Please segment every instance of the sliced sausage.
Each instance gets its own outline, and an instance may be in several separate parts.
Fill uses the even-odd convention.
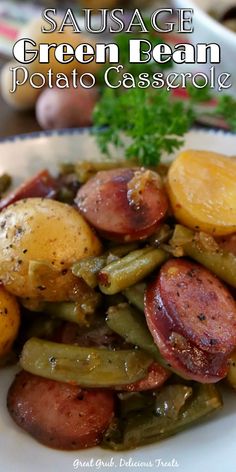
[[[99,172],[83,186],[79,190],[75,201],[79,210],[91,225],[95,227],[104,237],[119,241],[131,241],[144,239],[154,232],[167,213],[168,205],[168,200],[158,175],[144,169],[133,168],[131,169],[122,168],[117,170],[103,171]]]
[[[137,382],[119,387],[116,387],[116,390],[131,392],[145,391],[160,388],[166,381],[170,376],[170,372],[163,368],[160,364],[156,363],[152,363],[148,370],[148,375],[143,379]]]
[[[21,371],[16,377],[8,392],[7,404],[9,412],[15,422],[37,440],[47,446],[58,449],[71,450],[81,449],[94,446],[101,442],[103,435],[113,418],[114,412],[114,400],[113,393],[109,391],[97,390],[84,390],[77,386],[62,383],[42,378],[23,371]]]
[[[11,192],[4,198],[0,202],[0,210],[1,210],[13,203],[20,200],[27,198],[44,197],[51,198],[55,197],[57,186],[56,180],[51,176],[47,170],[43,170],[33,177],[25,182],[21,185],[15,190]]]
[[[236,304],[230,293],[214,275],[201,266],[183,259],[174,259],[167,262],[162,268],[156,280],[148,286],[145,296],[145,312],[148,325],[154,339],[166,361],[170,363],[171,367],[190,378],[202,382],[213,382],[219,380],[227,374],[227,359],[236,345]]]

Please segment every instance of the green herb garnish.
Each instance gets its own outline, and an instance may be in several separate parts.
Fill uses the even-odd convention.
[[[182,137],[186,133],[193,122],[194,114],[190,109],[186,109],[186,105],[179,101],[172,101],[169,93],[163,90],[158,92],[154,90],[132,89],[128,90],[124,93],[117,95],[113,89],[106,89],[103,94],[102,98],[95,110],[94,117],[95,124],[99,129],[97,136],[98,143],[102,152],[109,154],[109,144],[121,147],[125,147],[125,154],[128,159],[137,158],[141,165],[152,166],[157,165],[164,152],[171,153],[183,145],[183,141]],[[127,138],[131,138],[131,143],[127,144]]]
[[[199,109],[198,104],[209,102],[215,95],[208,85],[199,89],[188,83],[187,90],[189,99],[187,103],[180,99],[173,99],[172,93],[162,89],[155,89],[151,87],[145,89],[139,88],[126,89],[122,87],[115,89],[105,87],[102,78],[106,69],[102,69],[97,79],[101,89],[101,98],[94,111],[94,134],[96,135],[98,144],[102,152],[109,155],[110,151],[110,145],[123,148],[127,159],[137,159],[141,165],[152,166],[158,165],[164,153],[171,153],[179,149],[184,143],[184,135],[191,127],[194,121],[198,119]],[[164,68],[172,67],[172,63],[164,64],[157,64],[153,61],[146,64],[128,64],[128,53],[129,35],[121,32],[115,39],[119,47],[120,55],[120,63],[124,66],[124,71],[132,75],[137,83],[139,79],[139,74],[145,72],[150,76]],[[213,110],[209,110],[209,115],[224,119],[233,131],[236,131],[236,100],[232,97],[224,94],[217,97],[218,103]],[[163,41],[154,32],[142,34],[137,34],[136,37],[149,40],[153,46]]]
[[[223,95],[219,97],[219,101],[217,106],[216,109],[216,113],[223,117],[229,126],[232,131],[236,131],[236,99],[232,96],[227,95]]]

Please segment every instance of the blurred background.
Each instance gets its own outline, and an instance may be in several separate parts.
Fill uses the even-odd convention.
[[[218,42],[222,47],[222,63],[219,69],[232,73],[233,78],[236,77],[235,53],[236,49],[236,1],[228,0],[220,0],[217,5],[215,1],[207,0],[197,0],[193,2],[185,0],[162,1],[136,0],[72,0],[68,1],[56,0],[0,0],[0,67],[1,71],[0,94],[0,138],[17,134],[27,133],[44,129],[53,129],[57,128],[87,126],[92,124],[92,111],[99,97],[99,90],[94,89],[62,92],[57,90],[51,91],[44,90],[39,94],[26,87],[17,94],[9,94],[9,63],[12,59],[12,47],[18,37],[26,37],[26,35],[40,42],[39,29],[40,23],[35,23],[35,19],[40,17],[42,9],[48,7],[58,9],[58,14],[63,13],[66,8],[72,8],[75,13],[79,15],[80,8],[110,8],[121,7],[125,8],[129,17],[128,9],[139,7],[144,12],[152,11],[160,7],[165,8],[169,6],[178,7],[193,7],[195,11],[195,31],[188,39],[185,34],[183,41],[200,42]],[[180,36],[173,33],[172,38],[168,34],[168,42],[181,42]],[[64,35],[63,42],[69,42],[68,38]],[[35,24],[39,24],[36,32]],[[63,65],[59,68],[63,73]]]

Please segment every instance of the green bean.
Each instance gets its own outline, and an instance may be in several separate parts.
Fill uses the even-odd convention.
[[[171,241],[171,245],[182,248],[184,252],[184,254],[192,258],[204,266],[211,271],[221,279],[230,285],[236,288],[236,257],[231,253],[224,251],[219,248],[214,249],[214,247],[210,248],[204,247],[199,238],[199,233],[195,233],[182,225],[176,225],[175,231]]]
[[[64,162],[60,164],[59,167],[60,174],[65,175],[73,174],[75,171],[75,164],[68,162]]]
[[[146,288],[146,284],[144,283],[140,283],[126,289],[123,293],[130,303],[140,310],[140,311],[144,311],[144,293]]]
[[[106,254],[107,254],[108,262],[106,263],[109,263],[109,258],[115,257],[113,258],[119,258],[123,257],[136,250],[137,248],[138,250],[138,244],[134,242],[133,243],[129,243],[118,246],[110,247]]]
[[[74,264],[72,268],[72,272],[75,276],[80,277],[92,288],[94,288],[98,285],[98,281],[97,277],[99,272],[108,264],[112,262],[116,261],[121,257],[125,256],[131,251],[136,250],[137,246],[136,242],[112,248],[101,256],[95,257],[90,257],[79,261]]]
[[[59,381],[66,382],[72,382],[83,387],[112,387],[118,385],[123,385],[135,382],[145,377],[153,360],[143,351],[129,350],[113,351],[104,349],[80,347],[71,345],[60,344],[42,340],[36,338],[32,338],[26,342],[23,348],[20,362],[23,369],[33,374]]]
[[[82,278],[91,288],[95,288],[96,287],[98,283],[97,278],[99,271],[105,267],[107,259],[106,255],[101,255],[103,256],[95,257],[90,257],[77,262],[72,266],[72,273],[76,276]]]
[[[9,188],[12,182],[12,180],[11,176],[5,173],[0,176],[0,196],[6,192]]]
[[[162,244],[168,242],[168,241],[171,237],[173,233],[173,229],[170,226],[166,224],[163,224],[148,240],[148,242],[151,246],[158,247]]]
[[[172,385],[167,385],[163,388],[154,392],[135,392],[129,393],[125,392],[118,395],[120,401],[119,406],[119,411],[122,418],[126,418],[131,412],[145,410],[146,412],[148,405],[157,416],[167,416],[176,421],[181,410],[184,406],[187,400],[193,395],[193,387],[180,384],[170,384]]]
[[[61,319],[70,322],[76,323],[81,326],[89,326],[92,320],[96,309],[100,303],[101,299],[99,294],[94,293],[94,297],[86,300],[85,303],[73,302],[49,303],[45,303],[44,307],[43,312],[53,317]]]
[[[222,407],[222,400],[218,391],[214,385],[206,384],[195,384],[193,388],[182,385],[168,385],[163,387],[160,393],[156,394],[155,402],[150,409],[149,406],[140,411],[131,412],[125,419],[121,419],[112,425],[105,434],[103,445],[104,447],[115,450],[124,450],[159,441],[176,433],[197,422]]]
[[[44,302],[32,299],[22,299],[21,302],[24,307],[31,311],[41,313],[47,314],[52,317],[61,319],[70,322],[76,323],[81,326],[89,326],[93,320],[93,316],[101,301],[101,294],[94,292],[87,292],[84,298],[82,295],[80,302]]]
[[[132,167],[137,166],[137,162],[135,163],[134,161],[130,160],[129,161],[125,160],[126,161],[118,160],[119,161],[111,160],[104,160],[102,161],[97,161],[89,162],[85,161],[76,163],[75,166],[75,171],[80,183],[84,183],[86,182],[98,172],[101,171],[107,171],[119,168],[128,168]]]
[[[100,271],[98,277],[100,290],[104,293],[110,295],[117,293],[139,282],[164,262],[168,256],[162,249],[154,249],[149,247],[149,248],[140,249],[132,252],[123,258],[110,264]]]
[[[124,392],[118,393],[119,405],[119,416],[121,416],[121,418],[125,418],[129,414],[132,412],[136,412],[145,409],[149,406],[151,407],[154,406],[154,402],[153,391],[145,391],[143,392]]]
[[[188,388],[183,386],[183,395],[186,402],[186,406],[177,411],[175,419],[173,417],[173,411],[171,415],[169,412],[174,409],[175,398],[174,391],[169,399],[166,394],[165,406],[167,413],[159,416],[161,410],[159,410],[157,401],[155,414],[151,413],[147,416],[142,414],[132,418],[128,421],[125,429],[124,440],[126,448],[130,448],[134,447],[134,444],[145,444],[162,439],[175,434],[191,424],[192,424],[218,409],[222,406],[222,401],[218,392],[214,385],[203,385],[199,384],[195,387],[195,391],[190,400],[189,397],[189,393],[185,390]],[[175,391],[177,387],[179,391],[180,386],[176,386]],[[165,387],[165,393],[167,394],[166,389],[169,387]],[[164,394],[164,388],[162,393]]]
[[[150,332],[149,331],[145,319],[144,315],[139,312],[130,306],[126,303],[123,303],[116,306],[110,307],[108,310],[106,320],[108,326],[122,337],[129,343],[139,347],[148,353],[152,358],[156,360],[162,364],[166,365],[165,361],[162,359],[158,349],[154,342]]]
[[[228,361],[228,366],[227,381],[232,388],[236,389],[236,353],[234,350],[234,353],[232,353]]]
[[[154,408],[155,414],[159,416],[166,416],[173,420],[177,420],[181,410],[183,408],[187,401],[193,394],[193,390],[191,386],[187,386],[180,384],[173,385],[166,385],[165,388],[160,390],[156,395],[155,403]]]

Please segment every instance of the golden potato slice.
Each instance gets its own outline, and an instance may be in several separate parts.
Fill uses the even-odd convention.
[[[173,163],[170,168],[168,175],[167,188],[174,214],[178,221],[191,228],[207,232],[213,235],[217,236],[230,234],[236,231],[236,161],[225,156],[211,152],[190,150],[181,153]]]
[[[35,298],[50,301],[59,301],[76,299],[76,295],[84,285],[78,278],[74,277],[71,271],[72,264],[81,258],[99,254],[101,250],[101,245],[97,237],[76,209],[68,205],[48,199],[32,198],[30,199],[22,200],[6,208],[0,215],[0,279],[10,292],[22,298]]]
[[[0,285],[0,358],[8,354],[17,335],[20,323],[20,311],[18,303],[15,297],[6,291],[4,287]]]

